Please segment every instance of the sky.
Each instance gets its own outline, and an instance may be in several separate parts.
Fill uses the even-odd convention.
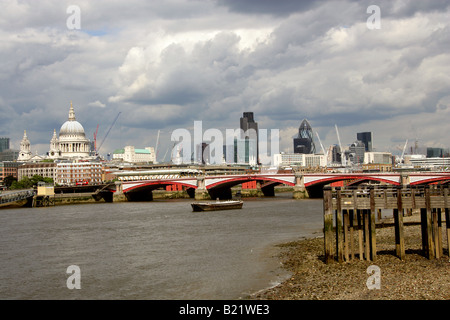
[[[400,153],[408,139],[407,153],[416,141],[420,147],[450,147],[450,2],[442,0],[361,1],[215,0],[120,1],[0,0],[0,136],[9,137],[13,148],[18,148],[25,129],[31,144],[32,153],[46,154],[53,134],[67,119],[71,101],[88,138],[92,140],[98,124],[97,142],[103,155],[130,144],[138,148],[155,146],[159,130],[158,160],[162,159],[172,147],[171,134],[177,128],[192,130],[195,121],[202,121],[202,129],[237,129],[243,112],[253,112],[260,129],[280,129],[280,151],[292,152],[293,140],[303,119],[307,119],[325,147],[339,143],[335,128],[337,124],[342,146],[355,142],[357,132],[372,131],[375,150]],[[374,4],[380,11],[367,10]],[[120,111],[120,116],[106,135]],[[322,150],[316,138],[317,150]]]

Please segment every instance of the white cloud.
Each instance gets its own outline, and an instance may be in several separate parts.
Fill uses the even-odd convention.
[[[104,108],[106,107],[106,105],[98,100],[94,101],[96,102],[92,102],[88,104],[89,107]]]
[[[335,144],[334,123],[338,124],[344,141],[353,142],[359,129],[372,131],[380,149],[408,136],[409,123],[423,121],[430,125],[420,141],[432,145],[449,145],[447,139],[432,122],[443,123],[448,105],[450,64],[449,11],[446,2],[380,1],[382,29],[369,31],[366,26],[368,1],[319,1],[309,5],[265,1],[258,6],[251,0],[242,2],[214,1],[80,1],[82,29],[78,31],[66,30],[67,3],[56,1],[17,1],[9,0],[0,15],[0,112],[6,116],[0,119],[0,134],[20,141],[24,128],[33,133],[33,143],[45,152],[53,129],[66,120],[69,102],[73,99],[77,115],[89,135],[100,122],[102,128],[108,127],[119,111],[127,115],[120,120],[120,135],[112,132],[104,148],[116,148],[132,143],[136,137],[145,136],[150,143],[155,140],[157,129],[167,130],[192,126],[194,120],[203,120],[208,127],[237,128],[243,111],[253,111],[260,128],[281,128],[282,148],[291,148],[291,135],[305,117],[319,132],[324,145]]]

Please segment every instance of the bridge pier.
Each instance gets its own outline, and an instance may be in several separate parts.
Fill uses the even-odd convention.
[[[103,191],[95,193],[91,196],[97,201],[99,201],[102,199],[106,202],[113,202],[114,198],[113,197],[113,192],[109,191]]]
[[[264,194],[261,187],[261,183],[260,181],[256,181],[256,196],[259,197],[264,197]]]
[[[123,186],[121,181],[115,181],[116,193],[115,191],[112,198],[112,202],[123,202],[128,200],[124,193],[123,192]]]
[[[305,199],[309,198],[309,195],[304,183],[304,178],[303,174],[296,172],[295,175],[295,183],[296,183],[294,187],[293,196],[294,199]]]
[[[207,189],[206,190],[205,180],[205,176],[198,176],[197,179],[197,188],[195,191],[195,200],[209,200],[212,198],[211,197]]]
[[[410,178],[408,174],[406,174],[402,173],[401,175],[400,173],[400,179],[399,179],[400,181],[399,182],[401,186],[406,187],[410,185]]]

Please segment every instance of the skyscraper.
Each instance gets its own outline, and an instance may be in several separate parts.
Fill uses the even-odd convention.
[[[256,140],[247,138],[243,139],[238,139],[234,138],[234,163],[242,164],[257,165],[256,160]]]
[[[365,151],[367,152],[371,152],[372,150],[372,132],[359,132],[361,133],[357,133],[357,140],[362,142],[365,146]]]
[[[428,158],[439,157],[443,157],[444,153],[444,149],[442,148],[437,148],[427,147],[426,154],[427,152],[426,157]]]
[[[210,147],[208,143],[202,142],[202,143],[197,145],[196,148],[197,149],[196,151],[197,159],[195,159],[198,164],[202,165],[209,164],[210,162]]]
[[[355,142],[351,144],[349,148],[350,152],[351,161],[355,164],[360,164],[364,162],[364,160],[365,146],[363,142],[359,141],[355,141]]]
[[[10,149],[10,138],[5,137],[1,137],[0,140],[0,152],[2,152],[6,150]]]
[[[314,154],[316,151],[315,145],[313,139],[313,132],[311,127],[309,123],[305,118],[301,123],[299,128],[299,132],[296,138],[294,138],[294,153]]]
[[[338,145],[333,145],[329,147],[328,152],[328,158],[327,160],[329,164],[337,163],[341,164],[342,162],[341,157],[341,153],[340,146]]]
[[[256,146],[249,147],[249,153],[251,148],[256,151],[256,155],[257,163],[258,165],[260,163],[259,158],[259,148],[258,127],[258,123],[254,121],[254,117],[253,112],[244,112],[242,117],[240,119],[240,128],[243,132],[243,136],[240,138],[244,139],[249,140],[249,144],[250,143],[256,144]]]

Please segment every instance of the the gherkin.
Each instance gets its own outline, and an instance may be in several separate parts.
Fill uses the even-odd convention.
[[[315,154],[316,150],[313,138],[313,132],[311,127],[309,123],[305,118],[300,124],[298,136],[294,139],[294,153]]]

